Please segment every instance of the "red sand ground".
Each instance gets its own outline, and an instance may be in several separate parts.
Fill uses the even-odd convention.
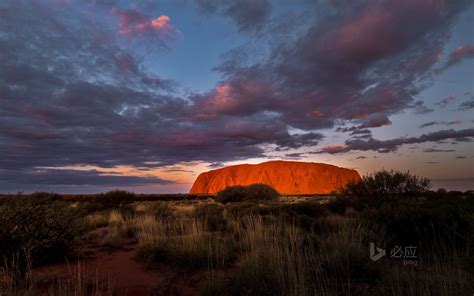
[[[107,278],[112,278],[111,282],[118,292],[118,295],[174,295],[179,296],[198,295],[201,284],[207,280],[207,275],[206,270],[189,271],[181,270],[175,267],[162,263],[150,265],[145,263],[137,262],[134,258],[134,252],[136,248],[136,242],[129,241],[124,244],[122,248],[117,250],[108,250],[97,246],[84,248],[83,252],[88,254],[90,258],[81,260],[80,263],[74,262],[67,264],[61,264],[51,265],[35,269],[33,278],[38,280],[51,278],[51,275],[57,275],[65,277],[78,268],[78,264],[92,284],[95,280],[97,273],[100,279],[105,283]],[[222,273],[227,273],[227,271],[222,271]]]

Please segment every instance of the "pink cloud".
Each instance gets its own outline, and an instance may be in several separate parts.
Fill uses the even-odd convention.
[[[309,115],[321,118],[325,116],[325,113],[317,109],[316,109],[308,113],[306,114]]]
[[[132,10],[126,10],[115,8],[113,10],[119,17],[119,33],[123,35],[135,36],[140,35],[151,34],[157,36],[161,38],[167,38],[178,32],[178,31],[174,25],[170,23],[171,21],[170,17],[166,15],[162,15],[153,19],[139,12]]]
[[[218,86],[205,96],[199,96],[194,99],[194,103],[191,108],[191,117],[198,119],[210,119],[218,117],[221,114],[235,115],[244,114],[249,114],[253,113],[268,102],[271,91],[267,85],[260,81],[245,79],[239,79],[241,80],[224,83]]]
[[[368,128],[379,127],[393,124],[387,116],[379,116],[377,117],[376,117],[369,119],[369,121],[362,125],[361,124],[361,128]]]
[[[400,102],[399,98],[403,95],[402,91],[398,89],[392,85],[388,84],[384,85],[381,85],[375,88],[368,92],[362,97],[357,101],[353,102],[351,108],[348,108],[342,112],[345,119],[366,119],[372,114],[377,114],[382,113],[386,110],[389,110],[397,107]]]
[[[465,45],[457,47],[449,56],[449,64],[454,64],[459,62],[463,59],[465,58],[474,57],[474,44],[472,45]]]
[[[341,144],[337,145],[329,145],[322,148],[321,147],[321,152],[334,153],[345,152],[348,147],[348,146],[344,144]]]
[[[352,71],[373,61],[387,56],[406,48],[411,42],[427,31],[433,21],[440,17],[445,5],[445,0],[397,0],[380,2],[367,6],[354,16],[347,20],[334,30],[329,32],[319,50],[319,55],[323,58],[322,62],[331,64],[337,61],[347,69]],[[402,29],[399,25],[404,24]]]

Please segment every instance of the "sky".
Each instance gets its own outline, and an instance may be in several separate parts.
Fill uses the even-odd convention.
[[[452,190],[474,189],[474,1],[424,0],[159,0],[128,1],[120,0],[2,0],[0,4],[0,193],[43,191],[65,193],[96,193],[118,188],[143,193],[186,193],[199,173],[233,164],[262,162],[276,159],[326,163],[356,169],[362,176],[381,169],[408,171],[431,179],[433,189],[442,187]]]

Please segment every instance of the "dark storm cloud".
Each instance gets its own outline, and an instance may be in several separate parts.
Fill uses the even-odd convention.
[[[111,37],[107,42],[96,41],[101,37],[112,34],[107,25],[99,23],[94,14],[82,14],[74,10],[75,6],[55,6],[52,2],[44,1],[29,5],[14,1],[1,4],[0,28],[9,29],[0,35],[0,46],[2,53],[0,72],[0,168],[4,170],[0,179],[7,180],[7,174],[18,175],[18,170],[75,165],[92,165],[111,168],[118,165],[130,165],[142,167],[173,164],[178,162],[198,160],[215,162],[263,156],[264,151],[261,145],[274,144],[283,148],[295,148],[315,144],[323,137],[316,133],[290,136],[285,122],[271,114],[250,114],[248,109],[229,111],[228,115],[202,120],[188,116],[195,107],[173,93],[172,83],[154,77],[142,69],[141,61],[122,48],[119,42]],[[67,176],[82,184],[85,177],[72,175]],[[99,177],[105,184],[119,179]],[[72,21],[71,15],[83,17]],[[248,90],[250,94],[254,91],[251,86]],[[110,29],[115,32],[115,24]]]
[[[129,165],[146,168],[173,164],[184,161],[201,161],[218,162],[264,156],[263,145],[273,144],[282,149],[316,145],[322,137],[320,133],[289,134],[286,122],[272,114],[253,112],[250,105],[242,109],[227,108],[228,113],[220,114],[219,103],[202,105],[207,113],[219,112],[219,116],[201,118],[192,115],[199,100],[177,97],[174,92],[173,83],[150,75],[142,66],[141,59],[127,51],[121,43],[114,11],[107,6],[104,13],[101,5],[87,6],[87,13],[75,10],[76,6],[59,6],[52,1],[24,2],[9,1],[0,4],[0,46],[2,54],[0,65],[0,153],[1,181],[12,180],[21,174],[29,182],[44,182],[42,178],[50,178],[51,182],[63,183],[62,175],[43,170],[34,176],[24,173],[39,167],[55,167],[81,165],[89,165],[111,168],[120,165]],[[266,91],[258,86],[236,81],[232,86],[238,90],[246,90],[252,95]],[[140,184],[139,176],[128,179],[99,176],[96,181],[108,184],[121,181]],[[68,174],[64,178],[77,179],[69,182],[80,185],[94,176]],[[141,22],[141,16],[136,15],[132,20],[121,20],[125,26]],[[144,178],[143,183],[154,182],[162,185],[164,180]]]
[[[291,34],[271,34],[270,47],[267,59],[256,63],[251,63],[246,59],[240,63],[232,59],[236,56],[246,57],[245,49],[235,49],[217,70],[227,78],[220,86],[206,95],[202,95],[195,99],[193,113],[202,117],[226,114],[269,112],[276,114],[290,126],[307,130],[333,127],[337,120],[344,120],[362,126],[374,118],[383,118],[388,125],[388,116],[407,108],[414,108],[417,114],[432,112],[422,101],[413,99],[424,88],[413,82],[429,78],[433,72],[432,67],[438,60],[449,31],[457,15],[470,1],[449,2],[445,1],[412,0],[388,1],[367,1],[343,8],[336,2],[336,13],[330,16],[320,15],[317,21],[313,18],[300,18],[300,26]],[[247,91],[244,99],[238,99],[242,83],[260,86]],[[229,88],[229,95],[225,99],[216,95],[224,85]],[[286,18],[274,17],[269,20],[269,28],[279,22],[285,24]]]
[[[331,153],[329,154],[343,153],[356,150],[357,151],[376,151],[381,153],[385,153],[397,151],[402,145],[411,144],[417,144],[429,142],[437,142],[449,139],[457,140],[460,139],[467,139],[471,140],[474,136],[474,129],[470,129],[456,130],[450,129],[448,130],[442,130],[430,133],[424,134],[418,137],[398,138],[387,140],[379,140],[371,138],[369,139],[349,139],[342,145],[335,145],[324,147],[321,150],[313,153]],[[434,151],[434,149],[428,149],[424,152],[442,152],[440,151]]]
[[[357,1],[347,6],[334,1],[331,14],[316,13],[317,9],[307,9],[304,15],[315,14],[310,17],[271,17],[272,8],[268,1],[197,1],[205,11],[226,15],[234,21],[240,31],[258,31],[268,55],[257,62],[245,58],[252,55],[238,47],[217,69],[222,75],[222,82],[213,90],[184,97],[177,95],[176,83],[151,75],[142,64],[142,58],[126,48],[130,42],[140,42],[159,50],[167,47],[168,33],[175,29],[169,19],[146,15],[144,10],[120,10],[114,1],[76,1],[73,6],[55,1],[10,1],[0,2],[0,159],[1,179],[4,183],[22,175],[26,181],[42,184],[44,178],[31,173],[41,167],[88,165],[113,168],[121,164],[149,168],[187,161],[205,161],[215,163],[265,156],[267,146],[274,146],[277,151],[317,145],[323,136],[314,130],[331,128],[342,121],[357,128],[351,131],[360,137],[348,141],[346,145],[327,151],[371,150],[392,151],[405,143],[420,143],[415,140],[397,139],[392,142],[373,140],[368,129],[390,124],[389,116],[407,108],[427,112],[422,102],[414,99],[422,88],[413,82],[429,77],[457,14],[465,8],[470,1],[416,0]],[[67,182],[78,184],[93,182],[95,172],[72,172],[66,177],[77,181],[65,181],[57,171],[42,170],[41,174],[60,184]],[[469,132],[451,130],[442,139],[471,138]],[[119,176],[95,176],[105,184],[119,183]],[[151,182],[149,178],[130,177],[125,183],[141,184]],[[303,133],[289,134],[289,127],[303,129]],[[167,181],[152,179],[157,185]]]

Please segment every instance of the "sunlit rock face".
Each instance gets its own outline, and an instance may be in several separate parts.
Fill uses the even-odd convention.
[[[336,191],[352,180],[360,180],[360,176],[357,171],[322,163],[316,163],[285,161],[270,161],[259,164],[245,164],[232,166],[210,171],[200,174],[194,183],[190,191],[191,194],[208,193],[215,193],[229,186],[240,185],[248,185],[256,183],[261,183],[269,185],[276,189],[281,194],[327,194]]]

